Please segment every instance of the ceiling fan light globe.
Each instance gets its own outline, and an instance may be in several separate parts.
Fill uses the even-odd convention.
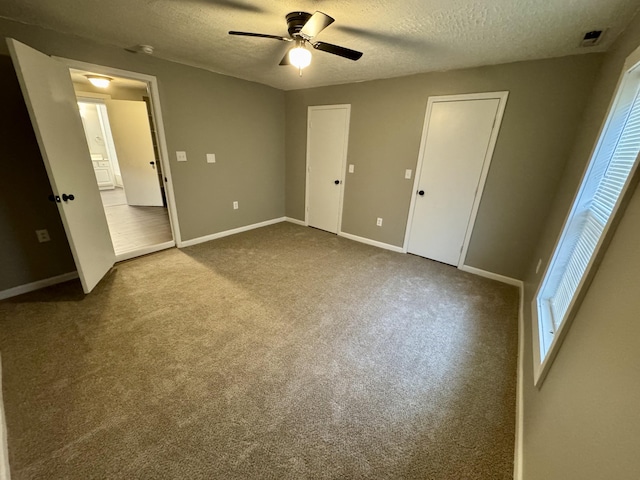
[[[308,66],[311,62],[311,52],[303,47],[296,47],[291,49],[289,53],[289,60],[292,65],[299,69],[302,69]]]

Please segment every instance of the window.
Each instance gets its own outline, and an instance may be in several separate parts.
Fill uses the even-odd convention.
[[[535,376],[537,385],[541,382],[562,339],[562,334],[578,307],[581,291],[585,286],[592,265],[635,169],[640,148],[640,65],[628,70],[624,76],[595,150],[582,181],[548,268],[545,273],[540,287],[534,300],[534,319],[537,323],[537,343]]]

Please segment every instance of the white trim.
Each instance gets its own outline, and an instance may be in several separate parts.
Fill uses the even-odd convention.
[[[416,196],[423,166],[429,123],[434,103],[492,99],[498,99],[499,102],[488,146],[485,155],[482,168],[469,219],[461,252],[458,261],[458,268],[463,269],[464,264],[474,227],[479,207],[499,133],[509,92],[505,91],[478,93],[429,97],[423,127],[421,141],[411,197],[403,246],[403,251],[407,253],[414,215]]]
[[[116,262],[119,262],[145,255],[171,248],[175,246],[175,241],[171,240],[171,241],[127,251],[116,255]]]
[[[8,442],[6,424],[3,402],[2,391],[2,371],[1,356],[0,359],[0,480],[10,480],[10,473],[8,449]]]
[[[286,221],[286,216],[277,218],[237,228],[208,235],[188,240],[182,241],[180,247],[187,247],[224,237],[274,224]]]
[[[524,408],[524,351],[525,347],[524,324],[524,283],[520,287],[518,322],[518,347],[516,401],[516,417],[515,436],[514,459],[514,471],[513,480],[522,480],[523,474],[523,436],[524,420],[523,416]]]
[[[111,99],[111,95],[93,92],[80,91],[76,91],[76,98],[83,99],[80,101],[99,103],[104,103],[104,100]]]
[[[178,217],[170,165],[169,156],[164,129],[164,125],[159,94],[158,82],[155,76],[79,61],[62,57],[52,56],[55,59],[60,61],[70,68],[90,71],[101,74],[137,80],[147,83],[153,118],[155,122],[156,132],[159,149],[159,153],[163,176],[168,180],[165,183],[165,192],[169,214],[170,224],[172,232],[176,245],[181,246],[181,237]]]
[[[399,253],[405,253],[401,247],[396,246],[366,238],[339,231],[337,235],[351,240],[370,245]]]
[[[640,67],[640,47],[637,47],[626,59],[615,89],[604,118],[575,193],[551,253],[551,257],[543,273],[531,303],[532,315],[533,370],[534,385],[540,389],[572,323],[589,283],[596,271],[596,263],[602,246],[609,234],[610,228],[618,213],[621,201],[628,193],[630,181],[635,175],[639,167],[637,160],[630,174],[626,184],[621,192],[617,203],[601,235],[593,255],[577,288],[564,319],[554,334],[551,344],[542,359],[540,331],[540,316],[538,310],[538,301],[541,291],[545,285],[549,271],[553,268],[559,246],[563,239],[565,231],[576,207],[577,200],[581,194],[584,182],[591,170],[593,160],[598,153],[604,139],[603,135],[607,130],[612,119],[612,114],[617,105],[629,76],[633,74],[635,69]]]
[[[0,291],[0,300],[2,300],[19,295],[44,288],[78,278],[78,271],[70,272],[56,276],[44,279],[34,282],[10,288],[6,290]]]
[[[480,269],[466,265],[463,265],[457,268],[463,271],[494,280],[507,284],[521,288],[523,284],[521,280]]]
[[[303,226],[308,226],[308,224],[304,221],[289,217],[285,217],[285,221],[288,222]]]
[[[307,113],[307,139],[306,152],[305,175],[305,225],[309,226],[309,163],[310,151],[309,153],[310,142],[309,142],[311,126],[309,118],[311,110],[324,110],[345,109],[347,113],[345,137],[340,175],[340,195],[338,209],[338,217],[337,232],[341,231],[342,222],[343,206],[346,177],[345,173],[348,150],[351,109],[351,104],[338,104],[336,105],[309,106]]]

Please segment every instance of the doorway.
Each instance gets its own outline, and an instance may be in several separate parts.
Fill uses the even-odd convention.
[[[14,39],[7,38],[7,43],[39,146],[52,190],[49,199],[56,204],[84,292],[91,292],[117,260],[122,260],[181,244],[159,98],[156,77],[49,56]],[[92,163],[70,75],[70,68],[91,71],[99,75],[114,76],[146,82],[156,125],[171,228],[175,240],[134,251],[126,255],[115,255],[95,173]]]
[[[341,225],[343,195],[344,191],[344,178],[347,154],[350,113],[350,105],[332,105],[328,106],[312,106],[308,108],[307,143],[306,204],[306,224],[313,227],[337,234]]]
[[[435,97],[429,97],[412,200],[405,238],[405,248],[407,252],[459,267],[463,265],[498,134],[507,98],[508,92],[489,93]]]
[[[74,89],[97,183],[117,260],[130,258],[164,246],[172,246],[173,239],[167,205],[154,119],[149,99],[147,82],[113,76],[107,88],[96,88],[88,82],[94,73],[86,70],[70,69]]]

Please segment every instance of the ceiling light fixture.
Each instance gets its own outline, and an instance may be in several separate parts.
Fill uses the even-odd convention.
[[[292,48],[289,52],[289,60],[292,65],[299,69],[300,73],[300,77],[302,74],[302,69],[310,65],[312,56],[310,51],[305,48],[305,44],[304,40],[299,40],[299,38],[296,42],[296,47]]]
[[[107,88],[112,80],[112,78],[103,76],[91,75],[86,75],[86,77],[92,85],[93,85],[99,88]]]
[[[152,55],[154,51],[154,47],[150,45],[144,45],[142,44],[137,46],[137,50],[139,53],[143,53],[148,55]]]

